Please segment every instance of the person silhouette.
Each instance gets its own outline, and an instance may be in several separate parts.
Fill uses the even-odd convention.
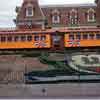
[[[42,88],[42,92],[45,97],[46,95],[46,89],[44,88]]]

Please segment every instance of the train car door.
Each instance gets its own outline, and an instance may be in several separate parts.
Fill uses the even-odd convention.
[[[64,42],[63,38],[64,40],[64,35],[54,34],[52,36],[52,48],[55,50],[60,50],[64,48]]]

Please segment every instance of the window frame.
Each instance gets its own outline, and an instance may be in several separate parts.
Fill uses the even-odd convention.
[[[39,41],[40,40],[40,36],[38,35],[34,35],[34,41]],[[37,40],[37,38],[38,38],[38,39]]]
[[[20,38],[18,35],[15,35],[14,38],[14,42],[18,42]],[[17,37],[17,38],[16,39],[16,37]]]
[[[76,9],[72,9],[70,12],[70,24],[73,25],[78,25],[78,11]],[[74,17],[73,15],[74,13]]]
[[[20,39],[21,42],[25,42],[26,40],[26,35],[22,35],[21,34]]]
[[[89,39],[93,39],[94,41],[95,37],[95,34],[93,33],[89,33]],[[92,35],[93,35],[93,36],[92,37]]]
[[[34,16],[34,11],[33,7],[30,6],[26,8],[26,17],[30,17]],[[31,11],[29,11],[30,9]],[[31,12],[31,14],[29,13]]]
[[[53,15],[52,18],[52,23],[55,24],[59,24],[60,22],[60,16],[59,15]],[[55,16],[56,16],[56,20],[55,21]]]
[[[100,40],[100,33],[96,33],[96,39],[99,40]],[[98,34],[98,38],[97,36]]]
[[[69,40],[75,40],[75,34],[73,33],[74,34],[69,34]]]
[[[88,34],[89,33],[83,33],[82,36],[82,40],[88,40],[89,39]],[[87,36],[88,37],[84,38],[85,34]]]
[[[46,35],[42,35],[41,37],[41,41],[45,41],[46,39]]]
[[[7,41],[7,37],[6,36],[2,36],[1,34],[0,39],[1,44],[2,42],[6,42]],[[3,40],[2,41],[2,39],[3,39]]]
[[[94,22],[96,20],[95,17],[95,13],[94,9],[90,8],[87,12],[87,21],[90,22]],[[90,17],[90,15],[88,14],[92,13],[92,16]],[[91,18],[92,17],[92,20]]]
[[[8,35],[7,38],[7,42],[12,42],[13,40],[13,36],[12,35]]]
[[[76,40],[81,40],[82,38],[81,34],[76,34],[76,36]],[[77,36],[79,36],[81,37],[77,37]]]
[[[27,35],[27,41],[31,42],[33,39],[32,35]],[[30,39],[30,37],[31,37],[31,38]]]

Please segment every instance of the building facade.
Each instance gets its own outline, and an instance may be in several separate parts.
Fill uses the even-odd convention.
[[[100,0],[95,0],[95,1],[97,5],[96,10],[97,20],[97,24],[100,28]]]
[[[59,5],[39,5],[38,0],[24,0],[22,6],[20,7],[16,7],[17,16],[15,20],[14,20],[16,24],[17,27],[20,28],[33,28],[37,29],[41,28],[44,29],[46,27],[50,28],[59,27],[71,27],[76,26],[74,27],[81,26],[96,26],[96,4],[75,4]]]

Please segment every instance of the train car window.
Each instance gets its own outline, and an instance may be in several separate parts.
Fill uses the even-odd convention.
[[[41,40],[43,41],[46,40],[46,36],[44,35],[45,36],[41,36]]]
[[[21,41],[26,41],[26,36],[21,36]]]
[[[100,34],[96,34],[96,39],[100,39]]]
[[[37,41],[39,40],[39,36],[34,36],[34,40]]]
[[[32,36],[30,35],[31,36],[27,36],[27,41],[32,41]]]
[[[19,40],[19,36],[15,36],[14,39],[15,43],[16,42]]]
[[[70,40],[74,40],[74,34],[70,34],[69,37]]]
[[[89,34],[89,39],[94,39],[94,34],[90,33],[92,34]]]
[[[60,41],[61,37],[59,36],[53,36],[53,42],[55,42]]]
[[[77,34],[76,37],[76,39],[81,40],[81,34]]]
[[[57,35],[53,35],[52,37],[53,41],[52,39],[53,43],[53,44],[55,47],[59,47],[61,39],[61,36]]]
[[[6,37],[5,36],[1,36],[1,42],[5,42],[6,41]]]
[[[12,40],[12,36],[8,36],[7,39],[8,42],[11,42]]]
[[[83,34],[83,39],[88,39],[88,34]]]

